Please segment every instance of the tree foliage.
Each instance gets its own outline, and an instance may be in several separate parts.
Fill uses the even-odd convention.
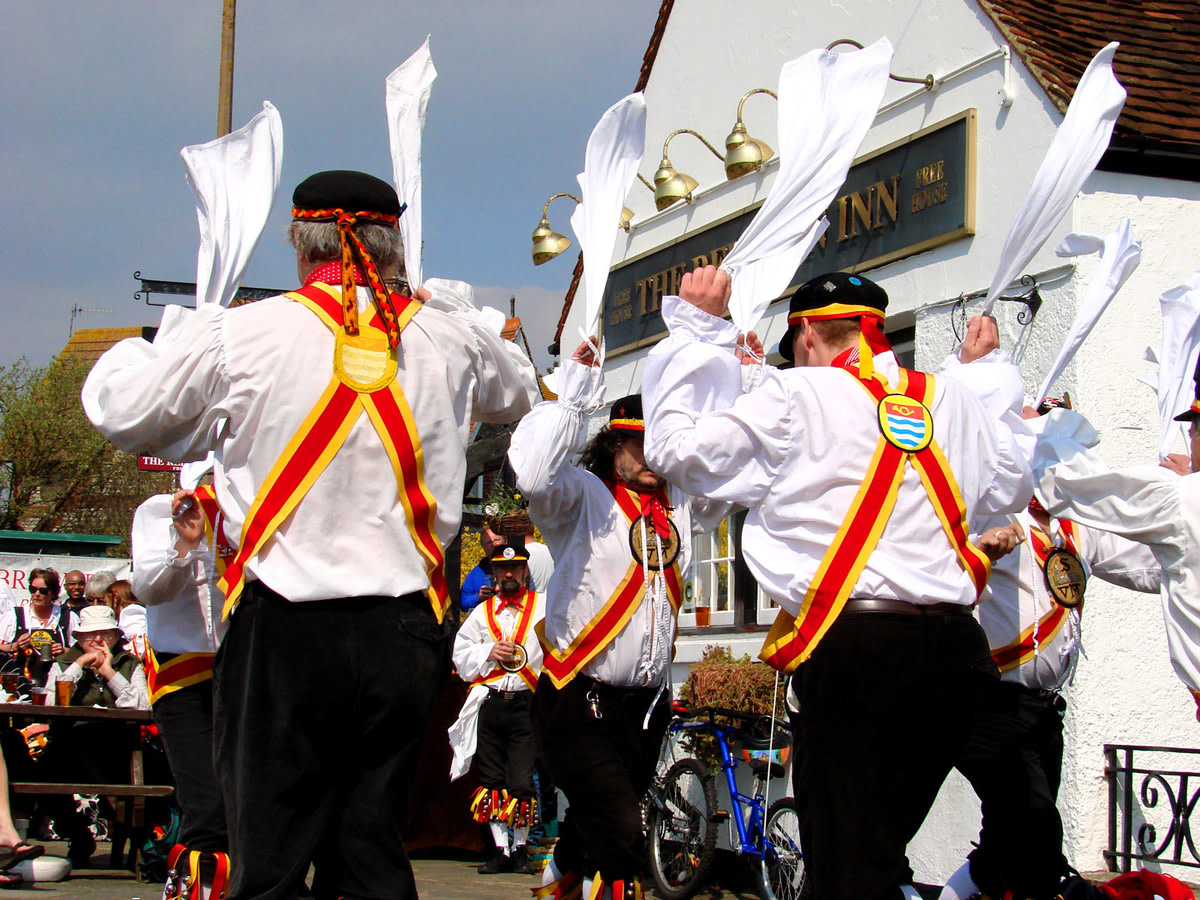
[[[135,457],[115,449],[91,426],[81,408],[80,392],[91,363],[70,357],[60,357],[45,367],[35,367],[23,359],[0,369],[0,529],[122,536],[126,550],[133,511],[147,496],[172,489],[173,479],[169,474],[138,471]]]

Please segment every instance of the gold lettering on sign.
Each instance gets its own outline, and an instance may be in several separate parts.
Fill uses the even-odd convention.
[[[837,199],[839,227],[838,242],[842,242],[858,236],[860,222],[865,233],[884,226],[886,213],[893,223],[898,220],[899,204],[898,187],[901,175],[891,176],[891,186],[890,191],[886,181],[879,181],[867,187],[865,198],[861,191],[853,191]]]
[[[691,270],[709,265],[719,266],[734,244],[730,243],[713,249],[706,254],[698,254],[687,262],[679,263],[637,281],[633,289],[636,294],[637,317],[641,317],[659,311],[663,295],[678,294],[683,275]],[[613,295],[610,301],[609,325],[613,325],[632,319],[634,315],[633,298],[627,289]]]
[[[633,311],[631,291],[627,288],[612,295],[612,307],[609,316],[609,325],[614,326],[632,318]]]
[[[945,180],[945,159],[920,167],[916,171],[915,182],[917,189],[912,196],[911,205],[911,212],[915,214],[929,208],[946,202],[948,198],[948,186]]]

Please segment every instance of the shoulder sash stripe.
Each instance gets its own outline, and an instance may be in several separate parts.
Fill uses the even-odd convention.
[[[163,696],[189,686],[211,679],[215,653],[187,653],[179,654],[160,664],[152,648],[147,645],[146,658],[146,672],[149,700],[152,705]]]
[[[486,624],[493,641],[510,640],[517,644],[524,645],[529,635],[536,605],[537,596],[536,592],[526,591],[524,604],[511,637],[505,637],[496,615],[494,599],[489,599],[485,608]],[[508,674],[519,674],[532,690],[536,690],[538,676],[528,664],[515,673],[511,673],[496,664],[490,674],[476,679],[474,683],[488,683],[496,681]]]
[[[962,568],[975,586],[977,597],[985,585],[990,571],[990,560],[969,542],[965,506],[949,464],[935,441],[915,452],[903,450],[881,435],[863,480],[845,518],[814,575],[796,618],[781,609],[765,641],[759,657],[782,672],[791,672],[810,655],[843,610],[892,513],[907,464],[911,459]],[[901,369],[899,392],[929,408],[935,392],[935,379],[922,372]],[[884,379],[876,373],[868,377],[848,371],[879,404],[891,391]]]
[[[634,558],[622,581],[601,609],[582,628],[565,651],[560,652],[550,644],[545,635],[544,620],[535,627],[543,649],[543,670],[550,678],[555,687],[560,689],[568,683],[622,631],[646,595],[645,571],[640,563]],[[622,485],[612,485],[613,496],[628,525],[632,525],[641,515],[641,509],[632,492]],[[672,613],[677,616],[682,596],[682,579],[677,561],[662,572]]]
[[[389,456],[412,538],[425,563],[431,604],[440,623],[449,604],[442,548],[435,531],[436,502],[424,481],[422,449],[411,411],[394,379],[380,386],[356,390],[336,374],[275,463],[254,499],[243,526],[240,547],[221,577],[221,586],[227,597],[222,616],[226,619],[238,602],[245,583],[245,566],[256,556],[293,511],[343,445],[353,425],[365,411]],[[336,336],[341,329],[341,305],[331,286],[318,283],[284,295],[310,309]],[[411,298],[398,315],[401,329],[409,323],[421,305]],[[377,312],[363,330],[381,332],[383,327]]]

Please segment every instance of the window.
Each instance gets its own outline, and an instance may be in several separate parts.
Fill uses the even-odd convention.
[[[734,547],[730,537],[732,518],[725,518],[714,531],[693,537],[691,568],[683,573],[684,582],[684,602],[680,611],[679,624],[682,628],[696,625],[695,609],[697,605],[709,607],[710,625],[732,625],[735,621],[735,597],[736,579],[734,561]]]

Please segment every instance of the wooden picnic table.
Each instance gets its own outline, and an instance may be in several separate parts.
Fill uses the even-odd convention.
[[[136,855],[145,826],[145,798],[150,797],[167,797],[175,791],[172,785],[145,785],[143,754],[140,740],[130,740],[130,778],[127,783],[10,782],[10,789],[14,794],[33,795],[97,795],[123,799],[113,804],[118,818],[114,822],[110,867],[121,868],[125,841],[130,839],[130,854],[126,866],[132,868],[136,866]],[[113,708],[36,705],[19,702],[0,702],[0,717],[27,720],[101,721],[127,723],[131,729],[154,723],[150,710]]]

